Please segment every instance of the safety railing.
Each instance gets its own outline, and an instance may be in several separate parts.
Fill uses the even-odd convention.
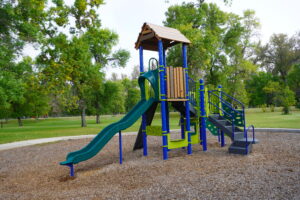
[[[234,116],[238,116],[242,118],[238,121],[240,121],[243,128],[244,134],[246,131],[245,113],[245,107],[243,103],[233,97],[222,91],[216,90],[211,90],[213,91],[209,91],[209,93],[213,93],[214,95],[218,97],[218,101],[222,103],[222,106],[225,106],[234,113]],[[229,100],[233,102],[236,104],[240,105],[241,109],[236,109],[233,104],[228,102],[228,101]],[[225,100],[224,96],[225,97],[228,99],[228,100]],[[234,120],[237,121],[237,120],[238,119]],[[226,110],[225,108],[224,110]],[[238,125],[237,123],[236,125]]]
[[[209,91],[208,96],[209,102],[210,108],[211,106],[210,110],[218,110],[230,117],[228,120],[231,122],[232,126],[232,139],[234,140],[235,124],[235,116],[231,113],[228,112],[221,107],[220,108],[219,104],[213,101],[211,101],[212,97],[218,98],[221,102],[224,101],[223,99],[218,96],[220,95],[217,95],[211,91]]]
[[[189,77],[188,79],[189,85],[189,89],[188,93],[190,102],[193,106],[197,106],[197,98],[195,97],[197,97],[196,93],[197,95],[197,90],[200,90],[197,87],[197,85],[195,81]]]
[[[256,142],[255,141],[255,130],[254,125],[250,125],[250,127],[249,125],[246,131],[245,130],[245,135],[244,135],[246,138],[246,142],[248,142],[248,135],[247,137],[249,129],[252,128],[252,143]]]

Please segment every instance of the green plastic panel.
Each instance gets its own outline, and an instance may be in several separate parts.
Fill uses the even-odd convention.
[[[187,133],[189,132],[185,131],[185,135],[184,139],[171,140],[171,137],[169,132],[167,135],[168,144],[167,147],[169,149],[174,149],[183,147],[187,147],[188,145],[188,140]]]
[[[226,114],[229,113],[232,115],[234,115],[235,125],[236,126],[243,127],[244,125],[244,115],[243,110],[239,110],[235,109],[240,112],[235,112],[228,107],[228,105],[224,104],[223,103],[223,108],[226,112],[225,114],[224,112],[224,117],[229,120],[231,121],[232,120],[230,115]]]
[[[218,128],[208,120],[206,120],[206,124],[208,129],[213,135],[217,136],[218,134]]]
[[[162,127],[160,126],[147,126],[146,129],[146,134],[152,136],[162,136]]]

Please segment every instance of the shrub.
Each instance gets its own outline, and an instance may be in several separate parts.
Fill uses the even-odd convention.
[[[275,107],[272,103],[272,105],[270,105],[270,110],[271,112],[275,112]]]
[[[266,112],[267,111],[266,106],[266,104],[262,104],[261,106],[262,112]]]

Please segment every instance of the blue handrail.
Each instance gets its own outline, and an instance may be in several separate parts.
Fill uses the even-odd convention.
[[[214,106],[218,109],[222,111],[224,113],[230,116],[231,116],[232,120],[231,122],[232,124],[232,134],[233,132],[232,137],[233,141],[234,139],[234,131],[235,127],[234,122],[234,115],[231,114],[221,108],[212,102],[210,100],[210,95],[212,94],[218,97],[219,99],[219,96],[213,93],[209,93],[209,104],[210,104]]]
[[[189,86],[189,92],[188,90],[189,94],[189,98],[191,99],[189,99],[191,104],[195,106],[197,106],[196,95],[196,82],[192,79],[189,77],[188,76]]]
[[[225,105],[233,111],[242,114],[240,115],[244,115],[244,108],[242,112],[233,108],[231,104],[218,95],[212,92],[217,91],[215,90],[212,91],[209,91],[209,93],[213,94],[213,95],[218,97]]]
[[[243,103],[231,96],[222,91],[216,90],[213,90],[209,91],[209,104],[213,105],[224,113],[228,115],[232,118],[233,132],[233,138],[234,136],[234,115],[230,114],[229,114],[223,109],[211,102],[211,95],[213,95],[219,99],[219,102],[225,103],[223,105],[227,106],[230,109],[234,112],[236,113],[240,113],[241,114],[244,126],[243,128],[244,130],[244,137],[246,140],[246,146],[248,152],[248,145],[249,147],[248,140],[248,132],[252,127],[252,143],[256,142],[255,141],[255,130],[253,125],[250,125],[246,130],[245,113],[245,107]],[[228,102],[221,97],[224,95],[231,99],[240,105],[241,105],[243,111],[237,110],[234,108],[233,108],[232,104]],[[217,94],[213,93],[215,92],[219,93]]]
[[[235,98],[229,95],[223,91],[213,90],[210,91],[213,92],[220,92],[229,98],[241,105],[241,106],[244,110],[245,107],[243,103]]]
[[[214,92],[221,92],[222,95],[217,95],[215,93],[215,96],[217,96],[221,101],[225,103],[225,106],[226,104],[228,108],[229,108],[236,113],[240,113],[242,117],[243,124],[244,126],[243,125],[244,136],[245,138],[246,128],[245,111],[245,107],[243,103],[233,97],[222,91],[215,90],[211,90],[213,91],[209,91],[213,94],[214,94]],[[223,94],[224,95],[241,105],[242,109],[242,112],[240,112],[240,111],[233,108],[231,104],[222,98]]]
[[[245,133],[246,138],[246,142],[249,142],[247,141],[248,137],[247,135],[250,128],[252,128],[252,136],[253,134],[252,139],[252,143],[256,142],[255,141],[255,130],[254,125],[250,125],[250,127],[249,125]]]

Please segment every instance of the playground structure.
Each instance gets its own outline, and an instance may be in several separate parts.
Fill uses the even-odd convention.
[[[131,126],[142,116],[142,122],[134,146],[134,150],[143,148],[143,155],[148,156],[147,141],[147,136],[158,136],[162,137],[162,148],[164,161],[168,159],[168,151],[173,149],[182,148],[187,150],[187,154],[192,154],[192,144],[201,144],[203,151],[207,151],[206,128],[209,129],[212,134],[217,136],[222,147],[225,146],[225,135],[229,136],[232,142],[229,148],[229,153],[241,154],[248,155],[252,150],[252,144],[256,143],[253,125],[246,129],[244,104],[222,91],[221,85],[217,90],[208,91],[205,87],[203,80],[195,81],[190,78],[188,74],[187,55],[187,47],[190,41],[176,29],[154,25],[149,23],[144,23],[135,45],[135,49],[139,49],[140,63],[140,76],[138,80],[141,92],[141,99],[133,109],[120,120],[106,127],[87,145],[83,148],[77,151],[68,153],[66,161],[59,163],[70,167],[70,175],[74,177],[74,164],[90,159],[98,153],[116,133],[119,133],[120,163],[122,163],[122,136],[121,131]],[[171,47],[178,44],[182,44],[182,54],[183,66],[173,67],[167,66],[166,59],[166,50]],[[181,139],[172,140],[169,122],[169,106],[173,107],[180,113]],[[150,69],[145,73],[143,54],[144,50],[158,51],[158,64],[156,69]],[[159,103],[161,104],[161,126],[155,126],[151,125],[156,110]],[[248,132],[252,127],[252,138],[248,138]]]

